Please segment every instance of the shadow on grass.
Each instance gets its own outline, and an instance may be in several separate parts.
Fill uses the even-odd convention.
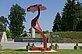
[[[28,51],[25,49],[15,49],[15,51]]]

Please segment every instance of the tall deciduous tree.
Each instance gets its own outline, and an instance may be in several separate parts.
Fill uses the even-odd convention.
[[[0,17],[0,22],[1,22],[5,29],[4,31],[6,31],[6,27],[8,23],[9,24],[8,20],[6,20],[8,19],[3,16]]]
[[[53,33],[55,31],[61,31],[61,17],[59,13],[57,13],[53,24],[53,30],[52,28]]]
[[[10,19],[10,23],[9,27],[11,34],[12,32],[13,38],[19,37],[19,35],[23,32],[24,28],[23,22],[25,21],[25,9],[21,8],[18,4],[16,4],[12,6],[10,10],[10,15],[8,17],[9,21]]]
[[[6,31],[5,30],[5,29],[4,25],[0,22],[0,32]]]

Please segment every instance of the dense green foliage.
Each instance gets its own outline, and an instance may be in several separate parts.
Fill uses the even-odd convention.
[[[23,32],[24,28],[23,22],[25,21],[25,10],[22,8],[17,4],[15,5],[13,5],[10,10],[10,16],[9,14],[8,19],[10,20],[10,24],[9,27],[11,34],[12,32],[13,38],[19,37],[19,35]]]
[[[59,37],[66,38],[78,39],[82,39],[82,32],[53,32],[53,35],[59,35]]]
[[[71,0],[67,0],[67,3],[65,5],[63,9],[63,13],[62,13],[62,30],[64,30],[64,31],[73,31],[73,29],[76,29],[74,28],[76,25],[74,25],[75,22],[74,21],[76,20],[76,17],[75,17],[75,0],[73,0],[71,1]],[[73,27],[74,26],[74,27]]]
[[[76,8],[76,15],[75,13],[77,21],[76,27],[76,31],[82,31],[82,7],[80,3],[78,2],[77,2],[76,6],[75,10]]]
[[[8,20],[6,20],[8,19],[3,16],[1,16],[0,19],[0,31],[6,31],[6,27],[8,23],[9,24]]]
[[[63,11],[61,15],[62,15],[61,21],[62,22],[58,24],[59,25],[61,25],[60,30],[61,31],[82,31],[82,7],[80,2],[76,2],[76,0],[67,0],[67,1],[63,9]],[[57,25],[57,24],[55,21],[57,21],[56,17],[57,19],[57,15],[55,18],[54,25],[53,30],[52,28],[52,30],[60,31],[57,29],[59,28],[55,28],[59,26],[54,26]],[[58,23],[59,21],[60,21],[59,19]]]
[[[53,40],[51,39],[55,40],[53,42],[57,39],[58,40],[60,40],[64,42],[65,43],[73,43],[77,42],[82,43],[82,32],[54,32],[50,33],[52,35],[48,36],[52,38],[49,40]],[[58,35],[58,37],[54,37],[57,36]],[[60,39],[61,37],[62,39],[63,40]]]
[[[5,30],[5,29],[4,25],[0,22],[0,32],[6,31]]]
[[[58,12],[56,16],[53,24],[54,24],[52,31],[61,31],[61,17],[59,13]]]
[[[12,38],[12,33],[8,30],[6,30],[7,39],[8,38]]]

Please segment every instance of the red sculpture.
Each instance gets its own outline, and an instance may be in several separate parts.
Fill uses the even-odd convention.
[[[40,14],[40,10],[45,10],[47,8],[44,6],[41,5],[43,4],[35,4],[37,5],[33,5],[27,8],[27,12],[33,12],[38,11],[38,15],[31,21],[31,26],[36,30],[39,32],[40,32],[41,36],[42,34],[44,44],[44,48],[40,48],[40,51],[42,49],[47,50],[50,48],[47,48],[47,41],[45,36],[42,31],[42,30],[39,25],[38,22],[38,21]],[[35,49],[37,50],[37,48],[32,48],[32,50],[36,50]]]

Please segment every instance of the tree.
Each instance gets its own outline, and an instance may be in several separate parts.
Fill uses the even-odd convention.
[[[48,31],[50,30],[46,30],[42,32],[45,34],[50,32]]]
[[[53,33],[55,31],[61,31],[61,17],[59,13],[57,13],[53,24],[53,30],[52,28]]]
[[[4,25],[0,22],[0,32],[6,31],[5,30],[5,29]]]
[[[75,0],[67,0],[67,2],[64,7],[63,10],[62,17],[61,22],[62,20],[62,26],[61,27],[62,31],[81,31],[82,29],[82,7],[80,2],[75,2]]]
[[[8,38],[12,38],[12,33],[8,30],[6,30],[7,39]]]
[[[82,21],[80,21],[77,25],[77,31],[82,31]]]
[[[0,21],[3,25],[5,29],[4,31],[6,31],[6,27],[8,23],[9,24],[8,20],[6,20],[8,19],[3,16],[1,16],[0,19]]]
[[[76,7],[76,11],[77,19],[78,23],[76,27],[76,31],[82,31],[82,7],[80,2],[77,2]]]
[[[75,31],[76,29],[77,23],[78,25],[77,18],[76,14],[77,16],[76,11],[76,6],[77,8],[75,1],[76,0],[67,0],[67,2],[64,7],[62,15],[62,30],[65,31]]]
[[[8,18],[10,21],[9,27],[11,34],[12,32],[13,38],[15,38],[19,37],[22,32],[23,32],[24,28],[23,22],[25,21],[25,10],[22,8],[17,4],[16,4],[12,6],[10,10],[10,16],[9,14]]]

